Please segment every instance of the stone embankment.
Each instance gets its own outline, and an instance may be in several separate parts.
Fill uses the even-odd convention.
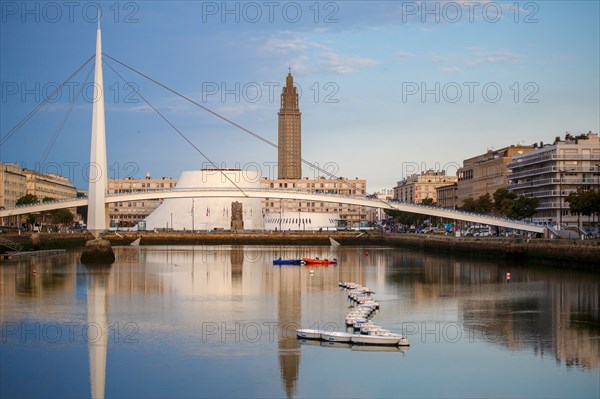
[[[457,237],[439,235],[389,234],[369,231],[365,232],[205,232],[198,233],[184,232],[129,232],[109,233],[104,236],[113,246],[128,245],[137,238],[141,237],[141,245],[330,245],[330,236],[344,246],[362,246],[377,245],[414,248],[421,250],[500,259],[544,260],[563,266],[600,271],[600,240],[584,240],[562,239],[551,240],[539,239],[492,237]],[[83,248],[86,242],[92,238],[89,234],[52,234],[33,235],[2,235],[7,239],[22,245],[25,250],[38,249],[58,249]]]

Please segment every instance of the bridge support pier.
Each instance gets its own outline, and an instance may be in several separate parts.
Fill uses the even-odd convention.
[[[101,238],[97,238],[92,240],[87,241],[81,257],[81,262],[86,265],[101,264],[112,264],[115,260],[115,256],[113,250],[109,241]]]

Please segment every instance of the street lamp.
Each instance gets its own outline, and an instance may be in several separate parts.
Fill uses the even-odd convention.
[[[174,231],[173,220],[173,213],[170,213],[171,221],[171,230]]]
[[[559,178],[559,206],[558,225],[558,230],[560,230],[562,225],[562,176],[561,171],[559,166],[558,172]]]

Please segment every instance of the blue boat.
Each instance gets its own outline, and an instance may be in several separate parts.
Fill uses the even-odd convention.
[[[273,260],[273,264],[276,265],[301,265],[302,263],[302,259],[280,259],[282,258]]]

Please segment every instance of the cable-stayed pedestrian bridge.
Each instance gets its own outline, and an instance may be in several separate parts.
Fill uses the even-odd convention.
[[[401,211],[435,217],[514,229],[537,233],[545,233],[546,227],[517,220],[431,206],[409,203],[390,201],[362,196],[319,193],[297,190],[258,188],[225,188],[221,187],[213,188],[204,187],[181,189],[175,188],[155,190],[143,190],[117,194],[106,194],[105,203],[137,201],[157,199],[194,198],[264,198],[290,200],[327,202]],[[0,217],[6,217],[88,205],[88,198],[75,198],[49,202],[45,202],[19,206],[0,210]]]

